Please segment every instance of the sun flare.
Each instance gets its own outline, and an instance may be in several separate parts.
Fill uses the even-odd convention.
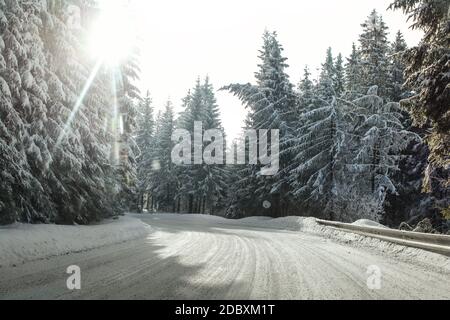
[[[134,45],[135,45],[136,31],[134,20],[124,1],[116,0],[104,0],[99,2],[99,16],[97,20],[93,25],[89,39],[89,50],[91,55],[95,58],[102,61],[111,66],[116,66],[129,56]]]

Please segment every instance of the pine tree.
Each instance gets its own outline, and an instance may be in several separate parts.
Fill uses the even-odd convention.
[[[200,201],[199,196],[200,164],[195,164],[194,153],[195,149],[203,147],[203,144],[196,139],[197,146],[194,142],[191,145],[191,163],[178,168],[180,179],[180,188],[177,198],[180,203],[187,203],[187,212],[192,213],[199,213],[198,209]],[[202,86],[199,77],[192,92],[190,91],[184,99],[184,103],[185,109],[180,116],[177,127],[188,131],[192,135],[194,135],[195,123],[198,122],[202,122],[204,110],[204,99]]]
[[[396,182],[397,194],[388,194],[386,200],[385,213],[383,217],[382,223],[388,227],[398,228],[402,222],[406,222],[410,225],[415,225],[419,222],[428,217],[435,223],[435,217],[438,217],[436,202],[433,196],[422,192],[423,173],[425,171],[429,154],[427,146],[422,142],[416,142],[410,144],[408,148],[402,152],[402,158],[399,164],[399,171],[395,173],[392,180]]]
[[[227,184],[227,172],[223,164],[225,160],[225,141],[220,148],[222,150],[213,150],[211,156],[215,158],[221,156],[215,152],[220,152],[223,156],[219,164],[215,163],[208,163],[202,158],[202,163],[197,163],[191,155],[191,164],[182,166],[178,170],[180,177],[180,189],[178,197],[180,204],[183,204],[183,210],[192,213],[208,213],[212,214],[223,207],[226,194]],[[195,87],[183,101],[185,109],[182,114],[179,121],[179,128],[187,130],[193,136],[195,123],[201,123],[202,127],[202,137],[197,137],[193,142],[200,143],[197,140],[201,139],[208,130],[217,130],[223,138],[225,135],[220,119],[220,114],[212,85],[207,77],[202,85],[198,79]],[[203,141],[200,146],[192,144],[192,156],[196,147],[203,151],[207,148],[212,141]]]
[[[172,103],[168,101],[163,112],[157,117],[154,148],[152,164],[152,169],[149,175],[151,194],[153,204],[153,208],[162,212],[176,212],[175,200],[177,196],[178,188],[178,175],[175,166],[172,162],[171,154],[174,147],[172,136],[175,129],[175,121]]]
[[[293,122],[298,109],[293,87],[285,70],[288,66],[286,60],[282,55],[283,49],[278,41],[276,33],[266,31],[263,36],[263,47],[260,53],[259,71],[255,75],[257,81],[256,85],[248,84],[244,85],[238,84],[231,85],[225,88],[241,99],[249,110],[249,115],[247,123],[248,128],[257,130],[264,129],[268,130],[275,129],[280,130],[280,145],[286,145],[292,137],[293,131]],[[280,170],[276,176],[270,177],[260,175],[261,166],[256,165],[246,168],[242,174],[241,186],[245,186],[242,195],[247,197],[247,206],[252,203],[253,208],[246,208],[248,214],[259,213],[265,200],[271,203],[270,211],[266,213],[275,216],[286,215],[291,205],[289,194],[286,170],[289,162],[290,154],[284,153],[280,160]]]
[[[13,96],[15,89],[9,81],[10,70],[15,67],[7,59],[11,62],[12,58],[7,57],[13,54],[10,49],[6,50],[9,28],[8,18],[13,19],[12,13],[8,14],[7,10],[9,9],[4,1],[0,1],[0,166],[1,170],[0,195],[0,224],[6,224],[18,220],[26,202],[21,205],[19,199],[25,195],[16,187],[21,184],[31,192],[30,181],[34,180],[25,161],[21,160],[22,156],[20,150],[16,147],[21,144],[21,139],[18,140],[20,131],[24,130],[24,124],[13,104]],[[30,179],[25,179],[27,175]]]
[[[373,195],[374,205],[371,209],[372,215],[372,219],[383,213],[383,205],[388,194],[397,194],[396,183],[392,179],[399,169],[399,164],[402,157],[402,152],[414,141],[420,142],[420,137],[404,128],[401,119],[400,107],[398,103],[385,103],[382,98],[378,96],[377,87],[373,87],[369,91],[367,95],[354,101],[353,104],[363,110],[362,115],[364,116],[363,121],[358,123],[355,127],[355,133],[362,138],[359,142],[355,159],[356,163],[352,167],[359,177],[358,181],[366,181],[358,184],[358,189]]]
[[[319,100],[300,116],[299,121],[301,125],[297,130],[297,136],[290,150],[295,156],[290,174],[290,182],[294,195],[310,213],[318,217],[334,220],[339,218],[336,211],[336,206],[339,199],[339,181],[342,177],[342,168],[345,163],[345,148],[344,144],[349,122],[357,118],[347,106],[334,98],[331,103],[325,100]]]
[[[146,95],[141,101],[138,108],[136,142],[139,149],[139,155],[137,158],[137,171],[139,195],[139,210],[144,210],[144,199],[148,196],[150,189],[149,181],[148,179],[153,169],[154,140],[155,122],[153,114],[152,100],[148,91]]]
[[[314,91],[314,84],[312,80],[310,79],[311,75],[311,74],[308,67],[305,67],[303,76],[298,86],[299,100],[299,104],[301,108],[304,108],[308,106],[312,103],[313,99]]]
[[[10,143],[0,161],[9,172],[1,186],[0,223],[16,221],[33,222],[88,223],[113,214],[111,195],[114,191],[113,172],[108,157],[108,147],[112,139],[104,124],[109,112],[111,90],[108,79],[104,72],[82,54],[84,30],[70,28],[67,21],[68,1],[35,2],[10,0],[1,2],[0,19],[0,80],[2,95],[1,103],[2,121],[0,140]],[[79,2],[83,13],[90,10],[89,2]],[[124,76],[127,83],[130,75]]]
[[[415,93],[409,98],[402,101],[402,105],[410,114],[415,125],[429,131],[426,140],[430,153],[423,183],[425,190],[437,198],[434,206],[440,209],[444,218],[450,206],[450,176],[449,172],[450,160],[450,119],[448,108],[450,97],[450,77],[449,73],[450,55],[450,39],[448,35],[450,31],[450,9],[447,1],[413,0],[397,0],[389,8],[394,9],[401,9],[413,23],[411,28],[423,30],[425,34],[420,44],[410,49],[405,54],[406,66],[406,87]]]
[[[193,90],[189,92],[187,96],[183,100],[184,110],[180,116],[179,123],[179,127],[193,133],[194,131],[194,123],[197,121],[202,121],[203,105],[203,98],[202,87],[201,82],[199,77]]]
[[[420,44],[416,47],[409,49],[406,55],[406,85],[417,94],[401,103],[410,113],[414,121],[415,125],[423,127],[428,125],[432,127],[431,132],[426,139],[431,151],[430,164],[434,167],[448,168],[450,161],[449,153],[450,147],[450,117],[448,109],[450,98],[450,78],[449,74],[450,48],[450,39],[448,35],[450,31],[449,18],[449,3],[444,0],[433,1],[429,0],[395,0],[390,9],[401,9],[413,21],[412,28],[422,30],[426,33]]]
[[[361,68],[360,52],[357,49],[355,44],[353,42],[352,52],[349,58],[347,58],[347,63],[345,67],[345,78],[346,90],[351,93],[362,93],[361,84],[362,71]]]
[[[218,129],[223,131],[222,124],[220,118],[220,112],[214,92],[214,88],[210,81],[209,77],[206,78],[202,87],[203,101],[204,105],[203,110],[204,108],[203,117],[203,126],[205,130],[214,129]]]
[[[389,50],[389,45],[387,37],[388,32],[388,28],[383,21],[382,16],[377,13],[374,9],[365,22],[361,25],[363,28],[363,32],[360,36],[359,43],[360,41],[361,73],[360,81],[362,86],[362,90],[365,92],[372,86],[378,86],[380,95],[383,97],[388,97],[389,93],[388,85],[390,80],[389,73],[389,60],[388,56]]]
[[[342,54],[339,54],[336,59],[334,70],[335,70],[334,85],[334,89],[336,93],[337,97],[343,94],[345,90],[345,75]]]
[[[79,53],[85,50],[83,44],[83,30],[73,30],[66,22],[68,3],[61,1],[60,5],[53,8],[54,12],[43,14],[44,18],[46,45],[52,57],[49,67],[51,98],[51,106],[49,114],[51,134],[53,141],[53,157],[52,170],[54,174],[51,178],[50,189],[58,209],[57,223],[87,223],[109,216],[114,212],[111,196],[114,190],[113,171],[108,158],[108,146],[113,142],[104,126],[109,110],[111,92],[110,79],[94,62]],[[79,3],[83,11],[90,11],[89,4]],[[89,90],[84,90],[89,83]]]
[[[8,202],[12,205],[15,201],[18,210],[13,211],[11,218],[28,222],[35,221],[47,222],[56,216],[55,208],[48,193],[44,192],[47,188],[46,176],[51,174],[49,167],[52,159],[48,146],[49,141],[47,131],[47,107],[48,93],[45,81],[45,67],[47,62],[39,32],[40,21],[40,5],[35,3],[20,3],[16,1],[10,1],[0,4],[3,8],[1,17],[2,39],[1,44],[2,54],[0,74],[3,79],[2,91],[5,95],[3,103],[2,117],[6,120],[4,131],[9,137],[5,136],[12,144],[8,149],[9,156],[15,157],[17,162],[14,166],[19,172],[10,171],[11,176],[6,179],[11,182],[13,178],[17,182],[26,178],[25,184],[16,195],[9,192],[11,198]],[[19,162],[17,157],[23,158]],[[11,126],[18,125],[17,129]]]
[[[317,95],[322,99],[330,102],[336,94],[335,87],[336,89],[335,77],[336,79],[336,73],[333,55],[332,54],[332,49],[330,46],[327,50],[325,62],[322,66],[321,72],[319,78],[317,89]]]
[[[226,143],[224,140],[220,151],[215,149],[214,152],[222,152],[222,162],[219,164],[205,163],[203,166],[200,174],[201,178],[199,182],[199,191],[203,201],[200,211],[203,213],[207,212],[212,214],[224,207],[224,202],[226,196],[228,173],[223,163],[225,163],[225,151]],[[202,88],[204,108],[203,117],[203,129],[206,133],[207,130],[220,130],[221,136],[225,138],[225,133],[220,120],[220,113],[214,93],[214,89],[207,76]],[[219,155],[213,154],[214,158]]]
[[[120,153],[119,165],[117,169],[117,174],[119,178],[119,187],[121,190],[117,196],[118,204],[121,211],[135,211],[139,209],[137,206],[139,202],[136,153],[138,153],[138,149],[133,134],[135,130],[136,126],[137,105],[140,98],[140,93],[135,83],[139,78],[140,69],[137,63],[139,51],[135,48],[126,60],[121,63],[114,71],[113,77],[115,77],[114,84],[117,96],[118,110],[119,111],[118,118],[112,120],[119,123],[119,131],[116,139],[120,147],[119,153]]]
[[[403,34],[398,30],[395,40],[392,44],[390,52],[391,57],[390,74],[391,79],[390,86],[390,97],[391,101],[398,102],[405,97],[405,91],[403,87],[405,81],[404,74],[406,67],[404,62],[403,55],[407,49],[407,45],[403,37]]]
[[[383,212],[386,197],[389,193],[396,194],[395,183],[392,179],[398,169],[398,165],[402,152],[412,140],[419,138],[414,134],[405,130],[400,120],[399,105],[394,103],[385,104],[382,98],[377,96],[377,87],[372,87],[367,95],[352,101],[334,97],[331,103],[322,99],[317,99],[299,118],[300,126],[289,150],[294,156],[290,172],[290,182],[293,195],[302,204],[304,212],[322,218],[345,221],[353,221],[361,218],[380,219]]]

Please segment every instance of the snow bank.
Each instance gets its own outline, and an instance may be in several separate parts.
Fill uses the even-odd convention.
[[[0,227],[0,266],[9,266],[21,264],[30,261],[76,252],[80,252],[104,246],[135,239],[146,236],[150,231],[150,226],[135,218],[126,216],[116,220],[107,220],[100,224],[88,226],[72,226],[40,225],[16,224],[4,227]]]
[[[360,235],[325,226],[318,225],[314,233],[320,233],[320,235],[336,242],[358,248],[366,249],[369,248],[384,256],[392,258],[394,257],[399,260],[407,262],[411,262],[413,260],[425,267],[440,272],[443,270],[450,273],[450,260],[447,256],[416,248],[405,246],[387,241],[382,240],[368,236]]]
[[[274,219],[265,217],[254,217],[246,218],[238,220],[227,220],[226,224],[240,225],[252,227],[263,228],[276,229],[293,231],[314,232],[319,225],[317,223],[315,218],[299,217],[289,216],[291,217],[286,217]]]
[[[222,217],[216,216],[196,214],[187,214],[166,213],[162,214],[151,214],[152,219],[157,219],[162,215],[166,219],[174,219],[178,221],[185,219],[192,221],[193,217],[198,224],[204,223],[208,224],[213,223],[220,225],[245,226],[247,227],[258,228],[276,229],[294,231],[306,231],[306,229],[311,230],[318,225],[315,218],[309,218],[294,216],[279,218],[275,219],[265,216],[258,216],[239,219],[227,219]],[[136,218],[142,217],[142,215],[132,215]]]
[[[371,221],[373,220],[361,219],[363,220],[359,220],[353,223],[352,225],[366,227],[374,227],[388,229],[387,227],[377,222]]]

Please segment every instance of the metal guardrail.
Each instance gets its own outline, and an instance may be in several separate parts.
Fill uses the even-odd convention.
[[[450,236],[446,235],[439,235],[405,231],[383,228],[364,226],[360,226],[344,223],[321,220],[317,220],[318,224],[341,230],[346,232],[353,233],[401,245],[425,250],[450,256]]]

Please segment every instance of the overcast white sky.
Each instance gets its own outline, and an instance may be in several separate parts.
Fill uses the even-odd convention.
[[[420,34],[410,31],[404,15],[400,12],[385,11],[392,0],[231,0],[223,1],[201,0],[168,0],[162,1],[132,0],[142,46],[142,67],[141,90],[150,90],[156,108],[162,108],[169,97],[178,109],[189,88],[193,87],[198,76],[203,77],[208,74],[216,89],[231,83],[254,82],[254,73],[257,69],[257,54],[262,44],[261,37],[265,28],[277,31],[290,67],[288,71],[293,82],[297,83],[305,65],[309,65],[312,70],[318,68],[323,61],[327,47],[331,46],[336,54],[340,52],[346,56],[350,53],[352,42],[356,42],[361,31],[360,25],[374,8],[383,14],[385,21],[390,28],[390,39],[399,29],[403,32],[409,45],[415,45],[420,39]],[[240,132],[245,112],[239,101],[226,92],[218,92],[217,97],[222,113],[223,123],[229,135],[234,136]]]

